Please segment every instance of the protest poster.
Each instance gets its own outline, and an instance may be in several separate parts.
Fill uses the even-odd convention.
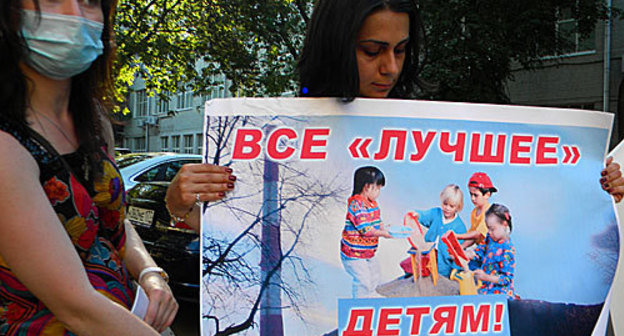
[[[230,166],[238,178],[235,190],[222,201],[205,205],[202,221],[202,275],[201,302],[203,335],[428,335],[604,335],[604,326],[598,322],[613,279],[619,252],[619,233],[610,196],[600,188],[599,181],[613,116],[599,112],[564,109],[415,101],[358,99],[347,103],[336,99],[258,99],[245,98],[207,101],[205,124],[205,162]],[[467,183],[476,172],[486,174],[497,191],[490,194],[489,203],[505,204],[514,224],[509,235],[513,248],[513,263],[505,264],[507,280],[513,280],[513,291],[503,291],[504,301],[497,295],[475,293],[459,285],[462,281],[443,274],[433,275],[413,267],[411,251],[418,237],[408,214],[414,210],[422,216],[415,221],[424,224],[424,214],[442,206],[440,193],[452,183],[462,192],[463,208],[456,214],[466,230],[470,229],[473,205]],[[352,277],[347,273],[341,255],[341,243],[349,199],[354,187],[354,171],[371,165],[383,173],[385,182],[376,199],[383,224],[397,238],[380,238],[374,257],[378,262],[378,284],[368,298],[352,299]],[[439,254],[432,260],[451,261],[439,257],[447,247],[439,233],[432,245]],[[440,262],[433,269],[430,261],[428,270],[442,270]]]

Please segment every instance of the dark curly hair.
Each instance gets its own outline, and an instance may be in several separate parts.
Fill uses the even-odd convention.
[[[72,87],[69,100],[69,110],[72,116],[80,144],[89,154],[89,161],[94,171],[99,172],[99,149],[104,143],[100,119],[102,114],[107,116],[114,101],[112,69],[113,58],[115,54],[112,29],[114,21],[117,0],[101,0],[101,7],[104,14],[104,26],[102,34],[102,40],[104,47],[103,54],[98,57],[86,71],[72,78]],[[27,47],[21,31],[22,19],[22,0],[2,0],[0,6],[0,71],[0,114],[10,120],[20,127],[27,127],[26,112],[28,105],[27,97],[28,91],[27,79],[19,65],[26,55]],[[37,11],[41,11],[38,0],[33,0]]]
[[[408,98],[414,95],[416,88],[422,86],[419,77],[422,66],[424,43],[424,27],[420,17],[416,0],[317,0],[311,19],[309,23],[302,53],[298,65],[300,85],[299,92],[300,96],[315,97],[340,97],[347,101],[351,101],[359,95],[359,77],[356,56],[356,41],[357,35],[365,19],[374,12],[385,9],[400,13],[407,13],[409,17],[409,41],[406,47],[406,55],[402,70],[396,84],[389,94],[389,98]]]

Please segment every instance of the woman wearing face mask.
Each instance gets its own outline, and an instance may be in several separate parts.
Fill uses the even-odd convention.
[[[421,68],[420,60],[425,59],[421,52],[424,39],[424,30],[415,0],[318,0],[315,4],[314,10],[309,24],[301,58],[298,66],[300,81],[300,95],[304,97],[339,97],[346,101],[350,101],[357,97],[378,98],[413,98],[417,88],[423,84],[418,78]],[[624,181],[619,165],[609,158],[606,163],[606,168],[601,172],[600,183],[603,189],[608,192],[619,202],[624,195]]]
[[[165,280],[166,276],[150,257],[130,224],[124,224],[124,192],[119,173],[112,159],[113,142],[111,125],[105,116],[105,101],[111,102],[110,64],[112,59],[111,30],[116,0],[5,0],[0,3],[0,146],[0,214],[0,335],[156,335],[172,323],[178,307]],[[150,301],[145,320],[141,321],[129,311],[134,299],[133,278],[145,289]]]

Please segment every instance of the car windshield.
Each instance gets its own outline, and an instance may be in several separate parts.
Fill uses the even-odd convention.
[[[116,158],[116,162],[119,169],[124,168],[139,162],[155,157],[155,155],[147,154],[131,154],[127,155],[122,155]]]

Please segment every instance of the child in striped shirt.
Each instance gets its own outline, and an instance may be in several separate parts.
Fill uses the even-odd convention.
[[[375,289],[379,283],[379,264],[375,258],[379,237],[393,238],[384,227],[376,200],[379,195],[381,187],[385,185],[385,178],[382,172],[376,167],[369,166],[358,168],[354,173],[354,186],[352,194],[348,201],[348,208],[341,241],[341,259],[346,272],[353,277],[352,298],[376,296]]]

